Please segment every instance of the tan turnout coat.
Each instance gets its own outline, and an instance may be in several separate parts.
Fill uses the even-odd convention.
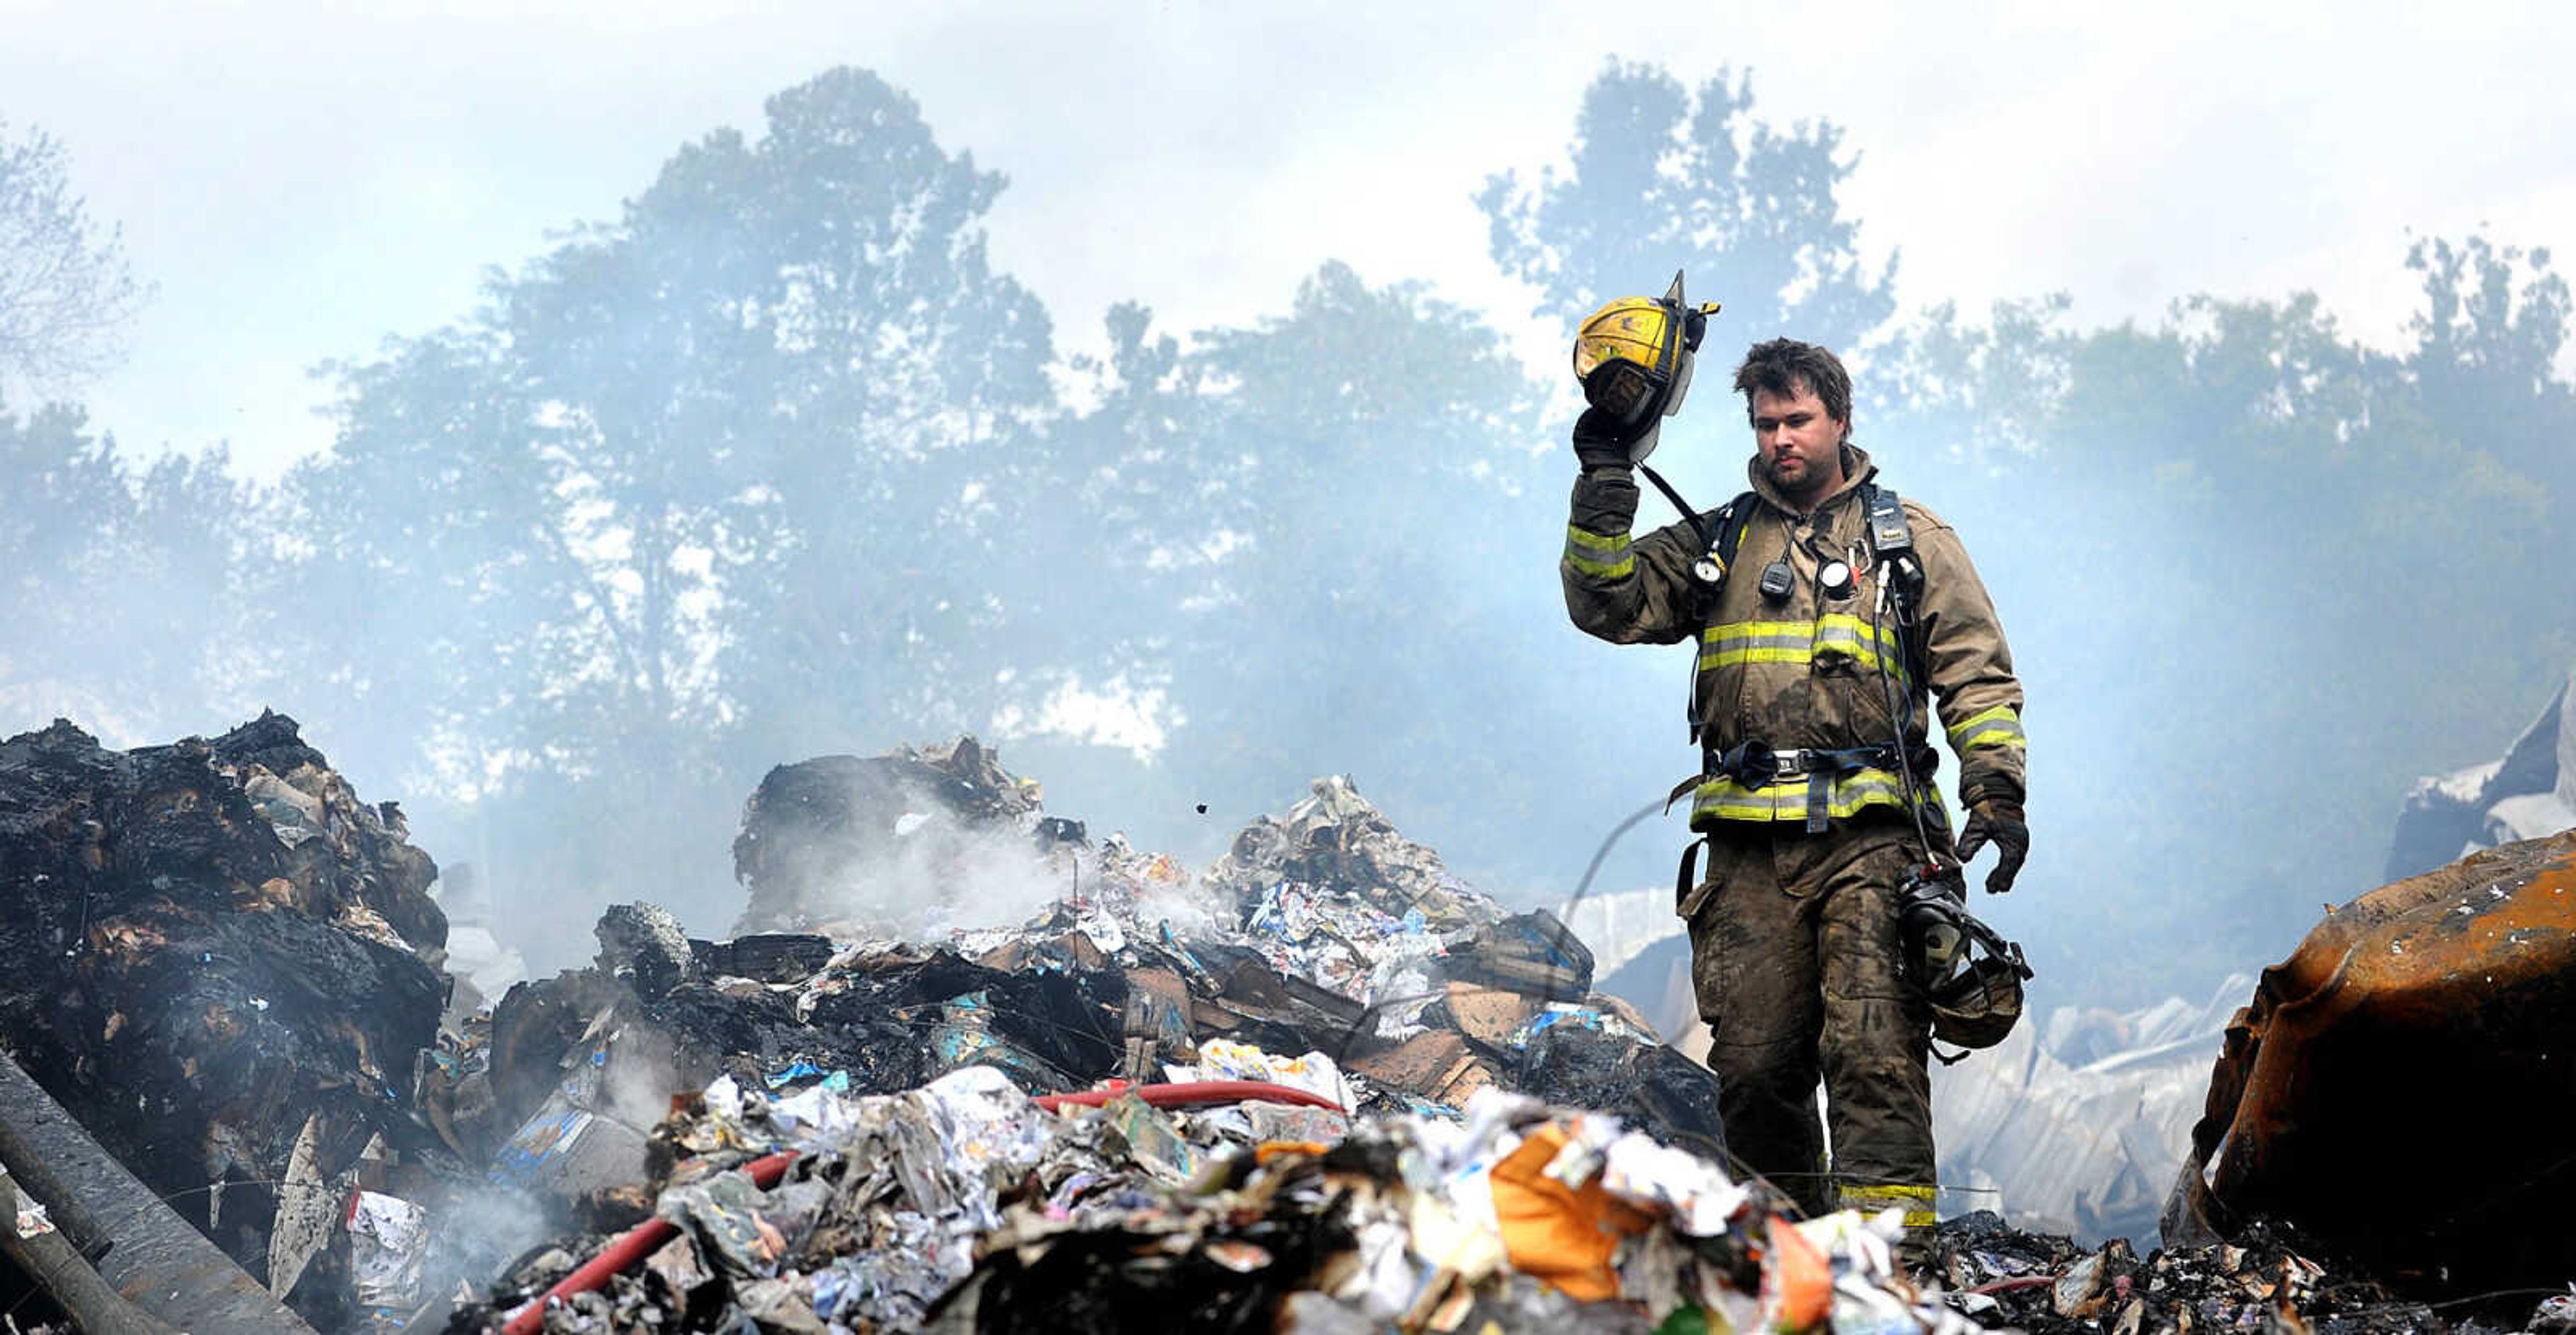
[[[1679,521],[1631,540],[1639,490],[1624,470],[1598,469],[1577,478],[1561,572],[1569,616],[1585,632],[1615,643],[1700,642],[1693,706],[1711,753],[1758,740],[1778,750],[1862,748],[1893,740],[1895,715],[1905,716],[1908,751],[1920,752],[1927,730],[1927,696],[1936,697],[1952,750],[1960,758],[1960,797],[1970,804],[1994,795],[2021,801],[2026,789],[2023,693],[1991,601],[1955,532],[1930,509],[1904,498],[1925,586],[1916,623],[1900,634],[1894,605],[1880,607],[1880,578],[1867,537],[1863,488],[1876,474],[1864,451],[1845,445],[1845,485],[1802,515],[1761,475],[1758,459],[1748,466],[1756,502],[1731,520],[1743,530],[1720,595],[1710,607],[1689,570],[1704,553],[1690,525]],[[1871,805],[1904,809],[1905,777],[1874,764],[1816,780],[1750,784],[1703,773],[1693,795],[1692,828],[1708,831],[1718,822],[1805,822],[1818,802],[1837,825]],[[1857,576],[1850,597],[1827,598],[1817,576],[1827,561],[1848,561]],[[1794,585],[1786,600],[1768,601],[1759,589],[1762,569],[1781,558],[1792,568]],[[1936,784],[1919,792],[1927,819],[1945,823]]]

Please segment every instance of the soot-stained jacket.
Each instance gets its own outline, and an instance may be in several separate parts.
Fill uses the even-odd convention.
[[[1640,494],[1625,470],[1595,469],[1577,479],[1561,573],[1569,615],[1582,631],[1615,643],[1669,644],[1696,637],[1700,646],[1693,701],[1708,755],[1754,740],[1778,750],[1858,750],[1895,737],[1882,665],[1895,675],[1911,754],[1925,749],[1927,687],[1960,763],[1960,798],[1970,805],[1993,795],[2020,801],[2026,793],[2023,693],[1991,601],[1955,532],[1929,508],[1902,500],[1925,579],[1919,611],[1901,655],[1893,605],[1879,612],[1880,574],[1868,541],[1863,491],[1876,472],[1864,451],[1845,445],[1845,485],[1802,515],[1751,465],[1755,503],[1731,520],[1742,529],[1731,568],[1712,607],[1689,571],[1704,551],[1690,524],[1678,521],[1632,541],[1629,535]],[[1704,772],[1695,788],[1691,824],[1700,831],[1722,822],[1806,822],[1817,805],[1836,824],[1876,804],[1903,810],[1904,779],[1890,767],[1845,765],[1825,778],[1749,779]],[[1848,597],[1826,597],[1818,573],[1835,558],[1848,562],[1857,576]],[[1785,558],[1794,583],[1786,599],[1768,600],[1758,587],[1763,569]],[[1945,823],[1936,786],[1920,783],[1927,819]]]

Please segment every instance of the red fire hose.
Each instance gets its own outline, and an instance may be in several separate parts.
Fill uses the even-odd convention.
[[[575,1295],[600,1288],[611,1277],[648,1256],[677,1233],[677,1226],[658,1216],[642,1222],[542,1294],[515,1311],[502,1326],[507,1335],[533,1335],[540,1330],[547,1307]],[[801,1154],[795,1151],[780,1151],[751,1162],[746,1168],[756,1185],[765,1189],[775,1186]]]
[[[1033,1101],[1051,1113],[1070,1106],[1100,1107],[1127,1092],[1156,1108],[1195,1107],[1244,1101],[1261,1101],[1345,1111],[1333,1100],[1304,1089],[1263,1081],[1221,1080],[1138,1086],[1115,1080],[1103,1089],[1038,1097]],[[677,1234],[677,1226],[659,1216],[643,1221],[546,1291],[513,1312],[501,1328],[508,1335],[537,1335],[547,1308],[575,1295],[600,1289],[610,1278],[647,1257]],[[796,1151],[779,1151],[743,1166],[757,1186],[773,1188],[802,1154]]]
[[[1034,1102],[1052,1112],[1068,1106],[1100,1107],[1120,1095],[1131,1093],[1150,1106],[1160,1108],[1195,1107],[1246,1101],[1261,1101],[1346,1111],[1339,1103],[1311,1091],[1266,1081],[1214,1080],[1137,1086],[1125,1081],[1109,1081],[1106,1088],[1081,1092],[1038,1096]]]

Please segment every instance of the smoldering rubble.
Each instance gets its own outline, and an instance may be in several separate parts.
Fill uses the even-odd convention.
[[[2400,1330],[2501,1318],[2383,1254],[2362,1266],[2294,1189],[2241,1198],[2222,1163],[2205,1239],[2146,1255],[2016,1231],[1990,1214],[1949,1221],[1927,1265],[1899,1264],[1894,1216],[1794,1219],[1785,1198],[1729,1169],[1712,1077],[1594,983],[1592,953],[1549,912],[1516,913],[1466,885],[1341,778],[1241,830],[1227,855],[1201,871],[1045,811],[1039,790],[973,740],[780,766],[751,795],[734,849],[746,907],[730,940],[695,939],[650,903],[608,908],[593,964],[452,1007],[433,868],[391,807],[365,804],[274,714],[214,741],[112,753],[66,724],[0,745],[0,855],[7,856],[8,1045],[65,1115],[238,1263],[236,1288],[294,1310],[193,1328],[477,1331],[1129,1329],[1148,1323],[1297,1330],[2192,1329],[2207,1326]],[[130,1300],[37,1284],[21,1259],[22,1329]],[[45,1201],[21,1179],[20,1248],[82,1200]],[[2544,881],[2561,849],[2478,882]],[[81,1237],[83,1264],[109,1275],[118,1254]],[[2560,1319],[2524,1293],[2504,1321]]]

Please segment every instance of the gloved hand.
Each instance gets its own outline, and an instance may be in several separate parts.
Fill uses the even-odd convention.
[[[2008,893],[2023,866],[2029,847],[2029,833],[2021,803],[2012,799],[1996,797],[1977,801],[1957,843],[1957,856],[1963,868],[1990,841],[1998,848],[1999,862],[1987,879],[1986,887],[1990,894]]]
[[[1631,467],[1630,448],[1652,421],[1631,428],[1624,425],[1619,419],[1599,408],[1588,408],[1577,418],[1572,437],[1574,450],[1583,468],[1588,471],[1597,467],[1614,467],[1625,470]]]

